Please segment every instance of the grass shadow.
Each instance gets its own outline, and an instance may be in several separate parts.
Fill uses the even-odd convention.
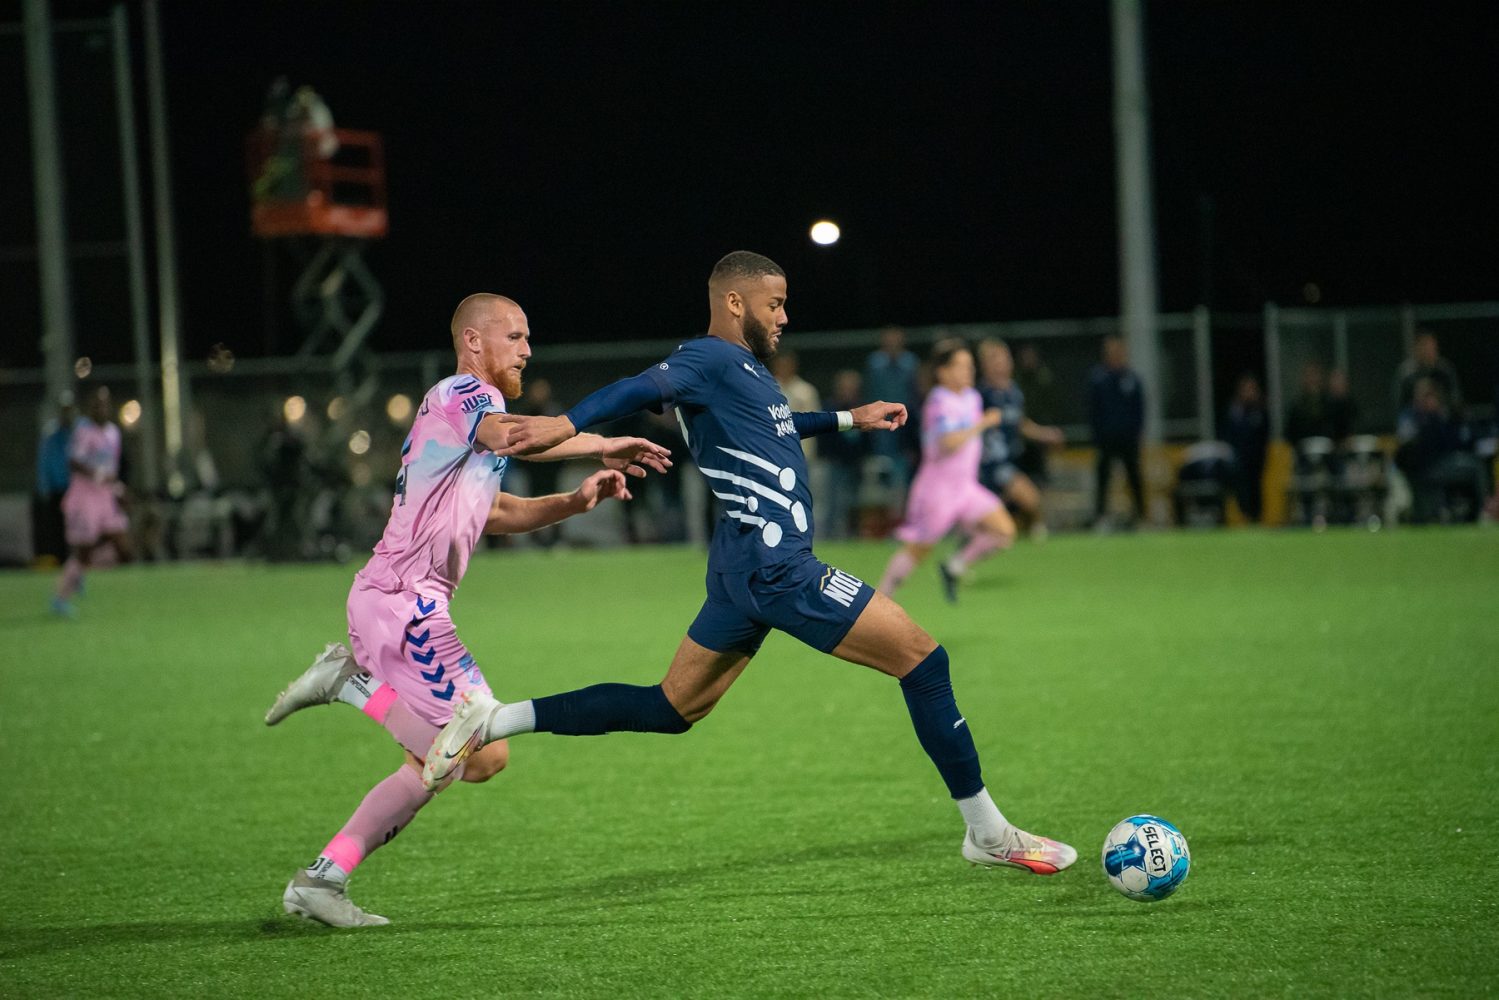
[[[328,927],[287,916],[225,920],[192,920],[123,922],[102,924],[67,924],[37,927],[0,926],[0,961],[8,961],[72,950],[85,950],[118,946],[134,947],[156,943],[213,943],[276,942],[352,932]],[[396,922],[385,927],[356,929],[366,933],[386,936],[436,931],[461,932],[489,927],[483,923],[444,921]]]

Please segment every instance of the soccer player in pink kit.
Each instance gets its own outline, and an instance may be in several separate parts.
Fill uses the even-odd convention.
[[[85,415],[75,426],[69,444],[70,482],[62,502],[67,542],[71,550],[58,583],[51,606],[54,613],[72,618],[77,612],[71,599],[81,588],[85,571],[101,547],[112,543],[122,556],[128,554],[128,521],[118,499],[121,437],[119,428],[109,420],[110,390],[101,386],[89,397]]]
[[[906,519],[894,534],[904,545],[889,561],[878,589],[889,596],[953,528],[962,526],[971,538],[959,552],[938,566],[948,601],[956,601],[957,582],[973,563],[1014,543],[1015,523],[999,498],[980,484],[978,477],[983,432],[999,424],[999,410],[984,410],[975,383],[974,357],[961,341],[949,340],[936,344],[932,357],[937,382],[922,406],[922,461],[909,493]]]
[[[490,418],[505,411],[505,400],[520,397],[523,370],[530,353],[526,316],[511,299],[482,293],[461,302],[451,324],[458,371],[426,392],[403,448],[390,518],[371,558],[355,578],[347,603],[350,649],[334,643],[278,697],[265,719],[271,726],[301,708],[338,701],[353,705],[386,728],[405,751],[405,762],[372,790],[311,866],[295,875],[282,896],[285,911],[337,927],[388,924],[386,918],[364,912],[346,897],[347,877],[369,854],[395,836],[431,798],[420,779],[423,759],[464,692],[490,690],[475,660],[458,637],[447,608],[481,533],[526,533],[586,511],[608,497],[629,498],[624,474],[645,475],[638,462],[664,472],[668,451],[644,439],[581,436],[535,457],[544,460],[593,457],[613,467],[590,475],[573,493],[522,499],[500,491],[508,459],[493,454],[507,444],[511,426]],[[457,777],[483,783],[507,765],[509,748],[502,740],[473,755]]]

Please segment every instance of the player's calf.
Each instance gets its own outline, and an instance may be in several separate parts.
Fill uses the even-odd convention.
[[[506,768],[509,760],[509,748],[507,740],[501,739],[487,744],[470,755],[461,771],[461,780],[470,783],[481,783],[486,782]]]

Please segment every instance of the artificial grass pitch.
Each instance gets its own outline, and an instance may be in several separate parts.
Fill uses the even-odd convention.
[[[933,567],[922,567],[899,596],[950,651],[958,702],[974,731],[993,795],[1016,824],[1077,845],[1079,864],[1055,878],[970,868],[960,859],[961,821],[915,739],[894,682],[774,636],[715,713],[686,736],[518,737],[510,770],[485,786],[450,789],[354,875],[352,898],[393,925],[338,933],[281,914],[280,891],[401,757],[383,731],[346,705],[306,711],[269,730],[260,719],[278,690],[344,629],[343,602],[353,567],[141,566],[91,576],[78,622],[47,618],[48,577],[0,574],[5,656],[0,671],[0,845],[0,996],[1194,996],[1478,995],[1499,990],[1499,627],[1499,531],[1408,530],[1375,534],[1222,533],[1059,538],[985,563],[956,608],[942,602]],[[480,555],[453,609],[460,630],[501,698],[516,699],[604,681],[656,682],[702,598],[702,555],[686,549]],[[1108,887],[1097,854],[1110,826],[1138,811],[1165,816],[1189,838],[1194,868],[1182,889],[1162,904],[1135,904]],[[827,545],[821,555],[866,580],[877,579],[889,546]]]

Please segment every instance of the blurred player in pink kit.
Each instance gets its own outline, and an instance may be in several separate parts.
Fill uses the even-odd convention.
[[[371,558],[356,576],[347,603],[350,647],[332,643],[279,697],[266,716],[268,726],[305,707],[336,702],[351,704],[385,727],[405,751],[405,762],[373,789],[312,865],[295,876],[282,895],[285,911],[334,926],[371,926],[389,922],[354,905],[345,894],[348,875],[366,856],[395,836],[431,798],[421,780],[422,760],[466,691],[491,691],[476,661],[458,637],[447,607],[481,535],[529,532],[586,511],[606,498],[630,499],[624,472],[644,476],[643,463],[662,472],[670,464],[667,450],[644,439],[582,435],[535,457],[544,461],[595,457],[611,468],[591,474],[573,493],[523,499],[500,491],[508,459],[494,455],[507,444],[511,426],[493,418],[522,393],[522,371],[531,355],[526,316],[516,303],[502,296],[478,293],[460,303],[450,324],[458,370],[426,392],[403,448],[390,517]],[[472,755],[458,776],[469,782],[484,782],[507,766],[508,746],[501,740]]]
[[[922,461],[908,496],[906,520],[894,533],[904,545],[889,561],[878,589],[889,596],[951,530],[960,526],[971,536],[962,549],[939,566],[946,597],[955,602],[958,582],[973,563],[1013,543],[1016,525],[1000,499],[980,484],[978,476],[983,432],[999,424],[1001,416],[998,410],[984,410],[975,383],[974,357],[961,341],[950,340],[937,343],[931,356],[937,383],[924,401],[922,413]]]
[[[62,500],[66,537],[70,551],[52,601],[53,612],[71,618],[77,613],[71,600],[81,588],[85,571],[103,545],[113,545],[122,557],[128,556],[128,521],[119,501],[120,484],[118,478],[122,446],[119,427],[110,421],[110,395],[108,389],[101,386],[88,398],[84,417],[76,423],[69,444],[70,484]]]

